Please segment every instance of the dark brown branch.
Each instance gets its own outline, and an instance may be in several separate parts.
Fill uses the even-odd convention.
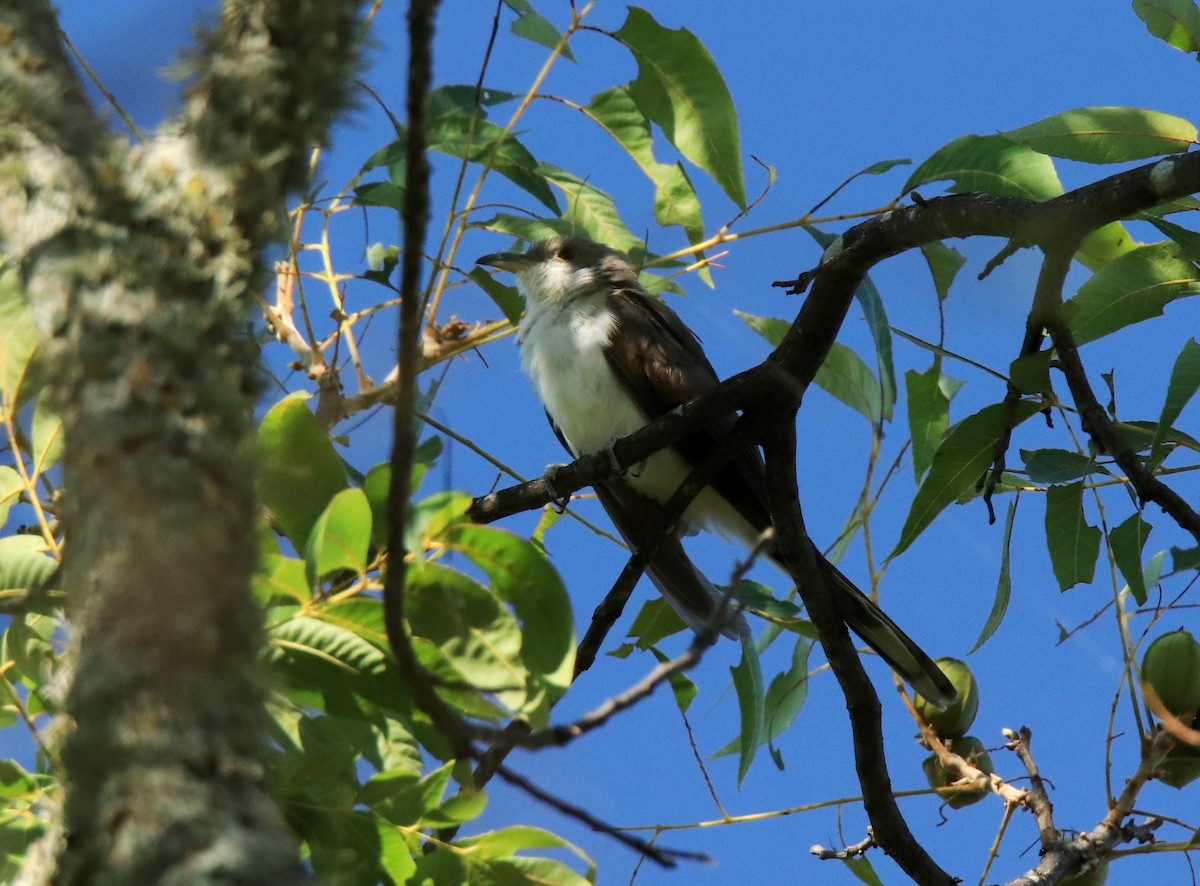
[[[853,644],[817,562],[817,552],[806,533],[800,507],[796,475],[795,422],[772,421],[764,439],[771,510],[775,516],[776,558],[783,562],[797,586],[813,624],[817,627],[827,660],[845,696],[853,736],[856,766],[866,809],[877,842],[916,883],[950,886],[957,881],[941,869],[912,835],[897,806],[886,764],[880,703]]]
[[[668,536],[676,530],[679,519],[690,503],[740,447],[747,444],[749,433],[746,422],[739,422],[724,442],[695,466],[685,481],[661,507],[655,504],[654,527],[647,527],[646,535],[636,540],[636,548],[609,594],[597,609],[604,617],[595,617],[577,650],[574,679],[590,667],[600,646],[640,576]],[[634,686],[607,700],[596,709],[573,723],[550,727],[536,732],[510,724],[502,733],[476,728],[473,736],[492,743],[474,776],[478,787],[486,783],[512,747],[533,748],[563,745],[603,724],[614,715],[643,699],[672,675],[696,666],[705,650],[716,638],[719,625],[713,623],[707,631],[697,635],[692,645],[679,657],[659,665]],[[727,612],[723,605],[715,614]],[[609,606],[612,600],[620,601],[616,606]]]
[[[826,250],[819,266],[790,281],[774,283],[796,293],[814,287],[786,338],[764,364],[732,377],[713,390],[616,443],[613,451],[622,470],[635,464],[694,429],[710,416],[744,409],[760,398],[783,396],[770,405],[781,414],[799,402],[800,393],[822,363],[858,285],[874,265],[891,256],[939,240],[977,236],[997,236],[1023,244],[1060,248],[1065,232],[1074,239],[1108,223],[1200,190],[1200,152],[1159,161],[1110,177],[1043,203],[1020,198],[973,194],[946,196],[895,210],[851,228]],[[545,504],[568,492],[588,486],[614,474],[612,463],[605,453],[592,453],[558,470],[553,485],[545,477],[476,498],[468,512],[475,522],[487,523]],[[786,394],[770,376],[781,371],[793,380]]]
[[[1090,384],[1071,331],[1060,315],[1056,315],[1047,325],[1083,427],[1104,452],[1108,453],[1124,473],[1142,501],[1156,503],[1182,528],[1200,542],[1200,516],[1179,494],[1152,474],[1127,442],[1096,397]]]
[[[1047,317],[1055,316],[1062,303],[1062,289],[1079,241],[1072,241],[1067,245],[1047,252],[1042,263],[1030,311],[1027,318],[1019,359],[1032,356],[1040,352]],[[989,514],[989,522],[994,523],[995,517],[991,501],[994,491],[999,484],[1004,470],[1006,457],[1015,423],[1017,405],[1024,394],[1010,379],[1007,384],[1002,430],[994,448],[992,467],[985,484],[984,498]],[[1044,413],[1049,417],[1048,406]]]
[[[431,81],[433,26],[437,0],[413,0],[408,11],[410,46],[407,89],[406,184],[401,216],[404,235],[400,282],[401,295],[398,352],[398,380],[393,418],[393,445],[390,458],[391,476],[387,511],[389,563],[384,575],[383,605],[386,635],[403,677],[411,687],[416,702],[448,740],[456,756],[467,757],[473,753],[464,721],[436,694],[434,682],[418,661],[405,622],[405,585],[407,553],[404,540],[415,446],[414,420],[415,386],[421,355],[422,290],[420,280],[424,260],[423,249],[429,211],[427,144],[427,98]]]
[[[494,730],[478,729],[475,734],[492,742],[494,748],[506,746],[528,749],[562,746],[603,725],[614,716],[646,698],[659,686],[675,674],[691,669],[699,663],[705,650],[711,645],[713,639],[698,635],[682,654],[671,660],[660,663],[635,684],[622,692],[607,699],[590,712],[572,722],[535,731],[505,729],[498,735]]]

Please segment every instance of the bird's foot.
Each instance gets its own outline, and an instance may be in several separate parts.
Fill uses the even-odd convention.
[[[627,469],[623,468],[615,452],[615,445],[622,438],[618,437],[614,437],[609,439],[605,444],[600,451],[606,457],[608,465],[614,476],[623,476]],[[628,471],[632,476],[636,477],[640,475],[642,464],[630,467]]]
[[[547,466],[543,474],[543,477],[549,485],[555,497],[551,503],[559,515],[564,512],[570,500],[570,492],[564,493],[560,492],[556,479],[558,472],[567,465],[560,463],[554,463]]]

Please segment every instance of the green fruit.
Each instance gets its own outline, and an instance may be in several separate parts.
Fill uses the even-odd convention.
[[[977,684],[968,666],[960,660],[952,658],[939,658],[935,662],[950,681],[958,693],[958,701],[942,711],[918,694],[915,698],[915,707],[922,719],[942,738],[954,738],[964,735],[971,726],[977,714],[979,703]]]
[[[1200,747],[1190,746],[1177,741],[1160,766],[1156,778],[1170,786],[1179,790],[1200,777]],[[1192,728],[1200,731],[1200,716],[1192,724]]]
[[[1147,650],[1142,662],[1142,681],[1151,686],[1166,710],[1177,716],[1193,717],[1200,708],[1200,646],[1188,631],[1180,629],[1156,638]]]
[[[1200,777],[1200,752],[1192,750],[1184,753],[1173,752],[1167,756],[1160,767],[1157,777],[1164,783],[1176,789],[1181,789]]]
[[[1107,879],[1108,873],[1108,863],[1103,861],[1085,872],[1059,881],[1060,886],[1103,886]]]
[[[932,754],[921,764],[928,783],[951,808],[958,809],[971,805],[981,800],[990,792],[987,788],[966,791],[959,789],[949,790],[948,786],[957,780],[942,767],[936,754]],[[947,741],[947,747],[984,772],[990,774],[994,771],[991,760],[983,745],[977,738],[966,736]]]

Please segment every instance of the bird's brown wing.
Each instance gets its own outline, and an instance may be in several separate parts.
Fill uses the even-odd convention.
[[[608,305],[618,325],[604,354],[610,366],[626,386],[635,402],[651,420],[709,391],[719,380],[694,333],[667,307],[639,288],[627,287],[613,292]],[[739,448],[710,483],[758,532],[771,525],[762,457],[754,446]],[[673,444],[689,463],[696,463],[727,440],[736,420],[732,413],[709,418],[702,426]]]
[[[627,386],[638,405],[652,419],[708,391],[719,382],[695,335],[671,310],[638,288],[628,287],[614,293],[609,303],[619,325],[605,354],[610,365]],[[872,601],[815,549],[819,566],[826,572],[840,613],[850,627],[884,658],[901,676],[930,701],[941,706],[953,702],[955,690],[935,663]],[[771,525],[763,461],[756,447],[741,448],[713,479],[712,484],[758,532]],[[736,419],[730,414],[709,419],[700,429],[674,444],[689,462],[695,463],[727,438]]]

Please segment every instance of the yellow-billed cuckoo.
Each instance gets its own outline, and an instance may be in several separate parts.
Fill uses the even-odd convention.
[[[719,380],[694,333],[672,311],[639,284],[635,267],[621,253],[601,244],[578,237],[556,237],[535,243],[526,253],[496,253],[479,258],[477,263],[513,272],[527,303],[518,336],[523,366],[560,441],[574,457],[598,451],[717,385]],[[723,414],[638,465],[596,487],[597,496],[625,538],[634,545],[659,523],[658,512],[689,474],[692,466],[730,433],[736,417]],[[681,517],[679,531],[687,535],[704,528],[752,548],[771,523],[763,461],[756,447],[742,447],[690,503]],[[938,667],[885,613],[817,552],[843,620],[926,699],[938,705],[953,702],[956,692]],[[718,611],[724,596],[696,569],[682,548],[678,531],[661,543],[647,570],[660,592],[694,631],[713,625],[730,637],[748,632],[740,614]]]

